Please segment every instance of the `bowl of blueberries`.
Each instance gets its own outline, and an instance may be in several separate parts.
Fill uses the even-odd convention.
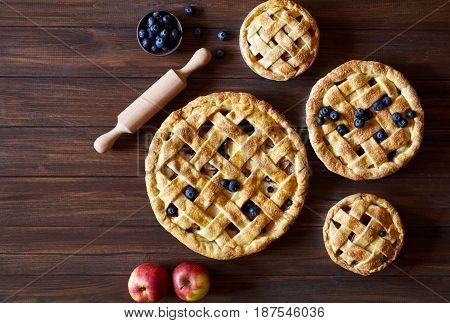
[[[142,49],[151,54],[157,56],[163,56],[171,54],[177,49],[181,42],[182,38],[182,27],[180,22],[174,14],[166,11],[152,11],[143,17],[140,21],[137,28],[137,35],[138,41]]]

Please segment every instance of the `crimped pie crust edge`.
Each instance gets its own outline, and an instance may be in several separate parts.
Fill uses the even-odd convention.
[[[314,61],[318,53],[320,33],[316,21],[306,9],[294,1],[288,0],[269,0],[258,5],[247,15],[242,24],[240,30],[239,45],[241,54],[248,66],[257,74],[267,79],[278,81],[286,81],[299,75],[308,69]],[[250,52],[250,47],[246,38],[246,33],[247,29],[253,20],[262,12],[268,8],[278,6],[288,8],[293,8],[301,13],[303,19],[307,19],[310,24],[312,46],[308,57],[301,65],[296,68],[296,73],[291,75],[282,76],[274,73],[269,70],[262,67],[260,65],[252,56]]]
[[[407,164],[415,155],[419,149],[423,138],[424,118],[424,113],[418,95],[407,79],[400,72],[389,66],[379,62],[371,61],[351,60],[341,65],[334,69],[318,81],[313,87],[306,105],[306,110],[307,116],[306,120],[311,144],[317,156],[330,171],[353,180],[360,180],[377,179],[382,178],[391,174]],[[385,76],[391,81],[400,89],[410,105],[417,114],[414,120],[415,124],[411,137],[412,144],[408,147],[408,151],[395,157],[399,162],[388,162],[378,169],[374,168],[371,170],[367,169],[364,173],[357,174],[340,162],[324,144],[321,133],[317,129],[315,122],[315,118],[322,104],[322,100],[327,88],[347,75],[354,71],[364,73],[367,71]]]
[[[405,231],[398,212],[388,201],[373,194],[365,193],[358,193],[346,197],[341,200],[328,211],[323,228],[323,238],[326,250],[333,262],[342,267],[350,271],[360,275],[367,276],[373,273],[378,272],[385,268],[388,264],[390,262],[394,261],[397,257],[402,248],[404,241],[404,237]],[[395,253],[391,260],[389,260],[372,269],[367,272],[363,272],[349,265],[336,256],[329,241],[328,232],[329,234],[329,227],[336,212],[343,206],[350,205],[354,202],[362,199],[374,203],[386,209],[388,213],[392,216],[392,220],[398,231],[399,235],[395,249]]]
[[[272,242],[284,234],[292,224],[298,216],[303,206],[307,192],[308,182],[308,165],[305,147],[299,136],[292,128],[288,121],[282,116],[268,103],[255,97],[248,93],[222,92],[217,92],[205,96],[201,96],[190,102],[184,107],[171,113],[163,123],[155,134],[149,148],[149,152],[146,158],[145,163],[146,174],[145,179],[148,194],[152,208],[159,223],[176,238],[190,249],[200,254],[214,259],[223,260],[231,259],[248,255],[261,251]],[[247,245],[234,248],[226,247],[220,247],[213,241],[211,242],[199,239],[195,234],[187,232],[171,221],[171,219],[166,213],[164,202],[158,196],[158,191],[156,188],[156,178],[154,175],[155,167],[159,152],[166,137],[172,128],[172,125],[180,118],[185,118],[191,114],[195,108],[200,108],[205,104],[212,104],[215,102],[222,102],[229,98],[239,98],[247,101],[251,104],[258,107],[274,119],[286,131],[290,138],[291,142],[298,150],[295,161],[296,177],[298,184],[297,189],[291,198],[293,202],[291,208],[296,207],[295,212],[296,216],[292,216],[288,220],[277,225],[277,230],[273,230],[270,234],[258,238]]]

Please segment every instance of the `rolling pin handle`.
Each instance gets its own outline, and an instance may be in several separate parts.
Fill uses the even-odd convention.
[[[115,142],[122,134],[131,132],[124,126],[119,122],[112,130],[100,136],[96,139],[94,143],[94,147],[97,152],[102,154],[111,149]]]
[[[208,64],[212,57],[211,51],[205,48],[200,48],[200,49],[196,51],[192,57],[184,67],[176,71],[179,77],[185,80],[189,75],[197,69],[207,64]]]

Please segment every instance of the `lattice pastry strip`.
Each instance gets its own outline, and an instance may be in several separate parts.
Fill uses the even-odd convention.
[[[342,200],[329,210],[323,229],[324,240],[327,251],[333,261],[346,269],[362,275],[367,275],[385,268],[387,263],[395,259],[403,243],[403,228],[397,212],[387,201],[371,194],[355,194]]]
[[[416,153],[422,140],[424,115],[417,95],[404,77],[397,71],[388,66],[376,62],[350,61],[337,68],[316,83],[310,95],[307,105],[307,123],[312,145],[318,156],[330,170],[344,176],[355,180],[381,178],[396,171],[410,160]]]
[[[243,58],[252,70],[263,77],[274,80],[287,80],[300,74],[310,66],[315,58],[318,48],[319,33],[316,22],[306,10],[295,2],[288,0],[269,0],[253,9],[245,19],[240,32],[240,47]]]
[[[193,250],[213,258],[226,259],[237,257],[258,251],[285,232],[302,207],[307,183],[307,164],[303,143],[287,122],[266,103],[244,93],[215,93],[208,96],[198,98],[182,109],[171,114],[154,136],[146,162],[146,181],[149,198],[158,220],[168,231]],[[260,189],[268,176],[277,184],[277,191],[268,195]],[[236,181],[238,188],[223,186],[230,180]],[[211,174],[204,171],[207,165],[215,171]],[[251,129],[243,128],[243,124],[249,124]],[[267,145],[269,141],[274,145]]]

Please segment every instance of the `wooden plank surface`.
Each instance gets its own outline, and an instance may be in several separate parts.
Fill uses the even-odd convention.
[[[301,2],[317,20],[321,31],[321,42],[318,56],[311,68],[294,81],[277,83],[262,79],[247,67],[240,56],[237,36],[243,18],[260,0],[240,1],[230,6],[228,1],[191,1],[199,11],[194,18],[181,14],[185,1],[107,1],[77,0],[49,1],[10,0],[0,5],[0,301],[130,302],[125,283],[131,270],[142,261],[159,262],[170,268],[185,260],[201,262],[209,268],[213,276],[213,287],[205,302],[273,302],[362,302],[440,302],[450,298],[450,195],[450,120],[447,107],[450,97],[449,31],[450,7],[442,0],[372,1],[329,1],[307,0]],[[144,159],[153,134],[167,115],[199,95],[225,90],[250,92],[279,109],[299,132],[306,144],[311,173],[310,185],[305,206],[297,220],[286,234],[259,254],[225,262],[207,259],[189,250],[159,226],[148,203],[144,181]],[[331,173],[322,164],[309,145],[305,125],[304,104],[314,83],[331,69],[350,59],[361,59],[365,57],[391,65],[403,72],[418,92],[426,112],[426,127],[424,141],[418,155],[405,167],[393,175],[378,181],[353,182]],[[323,246],[321,228],[328,209],[340,199],[355,192],[370,192],[386,198],[399,210],[406,228],[406,243],[395,265],[371,277],[359,277],[333,264]],[[98,155],[92,148],[93,139],[114,125],[118,113],[169,68],[182,66],[194,50],[201,46],[226,50],[226,58],[212,63],[194,75],[187,89],[135,135],[123,136],[110,154]],[[176,53],[164,58],[151,58],[138,47],[135,37],[135,24],[150,8],[164,8],[179,14],[185,29],[183,44]],[[219,42],[214,36],[220,28],[227,30],[231,36],[228,42]],[[197,25],[205,28],[205,37],[194,39],[192,31]],[[49,274],[22,288],[54,266]],[[173,294],[166,301],[178,301]]]
[[[137,45],[135,28],[124,28],[114,29],[93,27],[89,28],[70,28],[52,27],[46,28],[47,32],[35,27],[19,28],[4,28],[0,36],[0,50],[3,54],[0,58],[1,69],[0,76],[23,76],[34,77],[38,76],[67,77],[108,77],[110,73],[117,77],[152,77],[159,76],[166,72],[169,66],[180,67],[184,65],[195,49],[205,46],[215,49],[220,47],[226,51],[226,57],[222,59],[214,59],[212,64],[194,74],[192,78],[212,78],[227,79],[256,78],[262,83],[272,81],[261,79],[246,66],[241,56],[238,44],[238,25],[226,43],[215,39],[219,29],[209,29],[201,39],[194,38],[192,30],[186,30],[183,42],[177,51],[171,55],[162,57],[151,57]],[[301,77],[302,79],[322,76],[335,67],[351,59],[369,58],[373,60],[380,60],[404,72],[409,79],[450,79],[450,71],[446,68],[437,68],[448,63],[448,50],[446,46],[448,31],[439,30],[427,31],[413,29],[408,32],[408,37],[398,37],[400,30],[359,30],[331,29],[321,34],[320,49],[314,64]],[[384,49],[370,54],[381,45]],[[60,40],[48,36],[48,31]],[[388,42],[396,36],[395,42]]]
[[[354,274],[336,266],[328,257],[324,248],[316,248],[322,244],[322,227],[305,227],[295,226],[284,236],[273,243],[262,253],[227,262],[207,259],[187,249],[174,238],[156,226],[140,226],[128,227],[122,225],[109,232],[107,227],[5,227],[0,233],[0,238],[6,242],[1,246],[0,261],[9,264],[2,269],[2,275],[30,275],[44,272],[53,265],[62,261],[76,251],[76,255],[53,271],[52,274],[87,274],[104,275],[117,274],[126,275],[131,272],[135,263],[150,261],[163,264],[172,269],[182,259],[202,262],[219,277],[257,274],[267,276],[354,276]],[[439,247],[450,244],[450,227],[406,227],[407,239],[402,253],[394,264],[414,276],[450,276],[450,251]],[[399,272],[393,265],[377,275],[398,276]],[[85,263],[95,261],[89,265]]]
[[[116,116],[135,98],[136,94],[132,89],[128,89],[115,79],[109,78],[40,78],[10,78],[0,79],[0,87],[2,110],[9,112],[0,114],[0,126],[56,127],[60,126],[69,127],[112,127],[116,121]],[[183,92],[165,107],[166,112],[171,112],[183,106],[198,96],[217,91],[250,91],[257,97],[265,100],[284,113],[287,118],[296,127],[305,127],[305,118],[304,105],[316,80],[297,78],[288,82],[276,83],[277,91],[272,91],[273,83],[259,79],[194,79],[190,81],[188,90]],[[450,116],[446,111],[450,97],[450,81],[434,80],[410,80],[419,95],[423,106],[427,108],[426,123],[428,129],[442,129],[443,125],[450,124]],[[141,93],[154,82],[155,78],[138,79],[134,78],[120,78],[126,84]],[[160,112],[147,124],[148,128],[153,125],[157,127],[168,114],[164,112]]]
[[[36,177],[28,178],[0,177],[0,186],[2,190],[2,198],[0,202],[0,213],[5,215],[0,218],[0,226],[64,226],[68,227],[89,226],[97,226],[108,227],[116,224],[124,218],[148,204],[143,177]],[[400,177],[396,174],[381,181],[370,183],[356,182],[349,186],[348,180],[335,176],[331,178],[311,177],[306,204],[294,226],[321,226],[328,209],[343,197],[358,191],[371,193],[389,198],[390,202],[404,215],[403,222],[408,226],[450,226],[450,219],[447,215],[450,208],[450,202],[445,194],[442,194],[442,188],[450,185],[450,178],[441,179],[429,178],[413,179]],[[149,207],[139,211],[122,224],[130,226],[159,226]],[[434,196],[433,203],[429,203],[429,196]]]
[[[158,126],[148,125],[145,129],[134,135],[124,135],[116,143],[114,149],[105,155],[98,155],[92,147],[92,142],[101,134],[107,132],[109,128],[77,127],[14,127],[0,128],[0,144],[2,151],[0,158],[0,176],[144,176],[144,162],[151,139]],[[425,143],[431,142],[433,144],[424,144],[419,152],[409,164],[393,176],[412,177],[431,177],[438,178],[449,177],[448,166],[450,162],[450,146],[448,142],[450,135],[450,130],[427,130]],[[330,173],[316,156],[311,146],[307,144],[307,153],[311,170],[314,176],[321,177],[325,176],[329,177]],[[307,138],[307,130],[302,128],[298,131]]]

